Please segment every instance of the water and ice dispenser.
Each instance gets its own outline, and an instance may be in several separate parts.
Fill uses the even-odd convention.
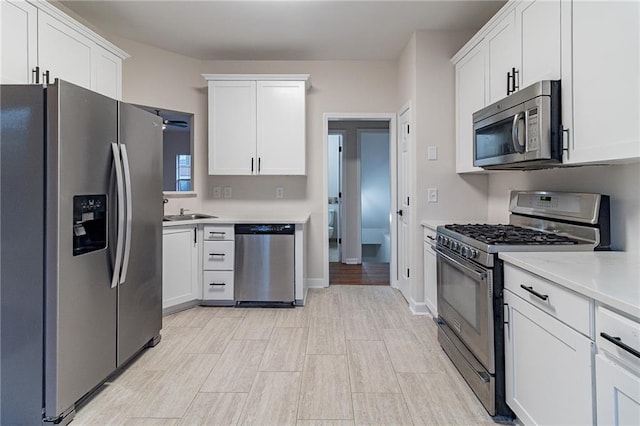
[[[106,194],[99,194],[97,195],[78,195],[73,197],[73,255],[77,256],[106,248],[107,244],[107,198]]]

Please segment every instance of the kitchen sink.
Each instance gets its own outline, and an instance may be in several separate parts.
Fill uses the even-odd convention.
[[[190,214],[167,215],[163,216],[163,221],[179,221],[192,220],[212,218],[217,218],[217,216],[200,213],[194,213]]]

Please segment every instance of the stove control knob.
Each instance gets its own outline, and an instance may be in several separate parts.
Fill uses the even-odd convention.
[[[477,257],[478,255],[478,251],[474,249],[471,249],[469,255],[469,257],[473,259]]]
[[[465,246],[463,246],[461,250],[461,255],[464,257],[469,257],[470,255],[469,249]]]
[[[454,250],[458,250],[459,246],[460,246],[458,242],[454,242],[452,243],[452,247]]]

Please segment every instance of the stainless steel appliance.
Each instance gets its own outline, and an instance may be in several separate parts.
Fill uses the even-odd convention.
[[[609,215],[609,196],[599,194],[513,191],[510,197],[510,219],[508,225],[452,224],[438,227],[436,239],[438,307],[438,341],[488,411],[497,420],[510,417],[514,414],[505,403],[503,297],[503,265],[497,254],[502,251],[566,251],[607,250],[610,246]]]
[[[73,418],[75,404],[146,346],[158,343],[161,324],[161,298],[162,148],[161,119],[140,109],[57,79],[53,85],[0,86],[1,188],[1,328],[1,424],[67,423]]]
[[[237,305],[246,305],[295,306],[295,274],[294,265],[295,243],[294,234],[295,226],[291,224],[241,224],[235,226],[235,256],[234,277],[235,299]]]
[[[488,106],[473,114],[474,154],[474,165],[488,169],[530,169],[556,166],[562,162],[562,134],[560,100],[560,81],[545,80],[534,84],[514,93],[499,101]]]

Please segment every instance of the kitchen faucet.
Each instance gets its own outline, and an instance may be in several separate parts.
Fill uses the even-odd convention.
[[[184,213],[185,211],[189,211],[189,209],[181,208],[180,209],[180,214],[181,216],[185,214]]]

